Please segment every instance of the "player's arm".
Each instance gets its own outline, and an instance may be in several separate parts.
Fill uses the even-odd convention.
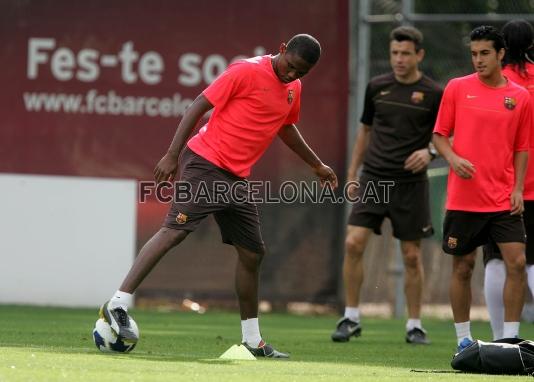
[[[450,166],[457,175],[462,178],[467,179],[472,178],[475,172],[475,168],[473,164],[466,159],[459,156],[454,152],[450,142],[449,137],[447,137],[438,133],[433,133],[433,143],[436,149],[443,158],[448,162]]]
[[[529,97],[529,99],[525,106],[521,108],[521,112],[518,131],[517,129],[514,146],[514,175],[515,179],[513,191],[510,197],[511,207],[511,214],[515,215],[522,213],[524,209],[523,196],[524,183],[529,157],[528,150],[532,148],[532,133],[531,133],[533,125],[532,112],[532,101]]]
[[[436,157],[437,153],[434,144],[430,141],[428,147],[421,149],[415,151],[406,158],[404,165],[404,169],[413,173],[417,173],[425,170],[432,160]],[[442,96],[442,92],[440,91],[431,109],[432,117],[431,117],[434,122],[435,123],[439,109],[439,104],[440,106]]]
[[[524,181],[527,167],[528,159],[528,151],[516,151],[514,154],[514,171],[515,181],[514,188],[511,195],[511,215],[521,214],[524,209],[523,197]]]
[[[328,182],[335,188],[338,185],[337,178],[334,172],[329,166],[325,165],[304,140],[294,123],[289,125],[285,125],[279,130],[278,135],[283,142],[304,161],[311,166],[316,175],[319,177],[323,186]]]
[[[369,144],[371,126],[361,123],[358,131],[357,136],[352,152],[350,164],[348,170],[347,177],[347,181],[356,181],[359,168],[363,162],[364,155]]]
[[[205,113],[214,107],[201,93],[187,109],[182,119],[179,124],[171,144],[167,152],[160,161],[159,161],[154,170],[154,175],[156,182],[167,181],[173,180],[176,174],[179,156],[186,142],[194,128]]]

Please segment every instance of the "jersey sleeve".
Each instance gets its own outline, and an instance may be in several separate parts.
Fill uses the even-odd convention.
[[[247,90],[251,82],[252,75],[250,65],[243,61],[239,61],[231,65],[205,89],[202,93],[213,106],[221,108],[232,98],[238,96]]]
[[[438,112],[434,129],[434,133],[447,137],[451,136],[454,130],[455,114],[456,105],[455,104],[456,83],[453,79],[447,85],[444,91],[440,104]]]
[[[533,125],[532,116],[532,101],[529,95],[527,100],[523,104],[519,121],[519,124],[514,145],[514,151],[527,151],[532,146],[531,139]]]
[[[288,125],[297,123],[299,121],[301,100],[301,92],[302,86],[300,80],[297,80],[297,86],[295,86],[295,94],[294,98],[292,102],[292,106],[288,115],[283,125]]]
[[[366,88],[364,102],[364,107],[360,121],[363,124],[370,126],[372,126],[375,110],[373,99],[373,94],[370,83],[369,83]]]

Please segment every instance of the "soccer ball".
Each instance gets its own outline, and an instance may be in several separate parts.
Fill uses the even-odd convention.
[[[135,348],[137,342],[126,341],[122,338],[118,337],[111,327],[103,318],[99,318],[96,322],[93,334],[94,343],[99,350],[103,352],[116,352],[127,353],[131,351]],[[129,319],[132,330],[139,336],[139,331],[136,322],[130,317]]]

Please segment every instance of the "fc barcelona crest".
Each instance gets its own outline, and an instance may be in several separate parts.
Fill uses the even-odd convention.
[[[188,217],[187,215],[182,213],[178,213],[177,217],[176,218],[176,222],[179,224],[185,224],[187,221]]]
[[[515,98],[511,97],[506,97],[505,95],[504,100],[504,105],[507,109],[512,110],[515,108],[516,104],[517,103]]]
[[[291,104],[293,102],[294,96],[294,91],[295,90],[292,89],[288,90],[288,95],[287,100],[288,104]]]
[[[411,96],[411,99],[412,103],[417,104],[423,102],[424,98],[424,93],[419,91],[414,91]]]
[[[452,249],[456,248],[458,243],[458,239],[453,237],[450,237],[449,235],[447,246]]]

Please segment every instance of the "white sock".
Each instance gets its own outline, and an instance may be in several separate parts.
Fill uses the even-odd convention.
[[[360,318],[360,314],[359,309],[358,307],[352,307],[346,306],[345,309],[344,317],[347,318],[348,318],[352,321],[357,322],[359,322]]]
[[[519,330],[520,322],[504,322],[504,327],[503,338],[514,338],[519,336]]]
[[[527,265],[526,270],[527,268],[527,280],[528,286],[530,290],[532,295],[534,296],[534,265]]]
[[[110,305],[113,309],[114,308],[120,307],[127,311],[129,306],[132,305],[133,301],[133,294],[128,293],[117,290],[113,296],[110,301]]]
[[[261,335],[259,329],[259,323],[258,318],[252,318],[245,320],[241,320],[242,342],[246,343],[250,346],[255,348],[259,346],[259,345],[262,340]]]
[[[497,259],[492,259],[487,264],[485,268],[484,289],[484,294],[489,315],[494,340],[505,338],[503,333],[504,311],[503,291],[506,278],[506,270],[504,261]]]
[[[408,318],[406,325],[406,331],[409,331],[415,328],[423,329],[422,326],[421,319]]]
[[[454,324],[456,332],[458,346],[464,338],[467,338],[471,340],[473,340],[471,335],[470,328],[470,321],[465,321],[467,322],[456,323]]]

